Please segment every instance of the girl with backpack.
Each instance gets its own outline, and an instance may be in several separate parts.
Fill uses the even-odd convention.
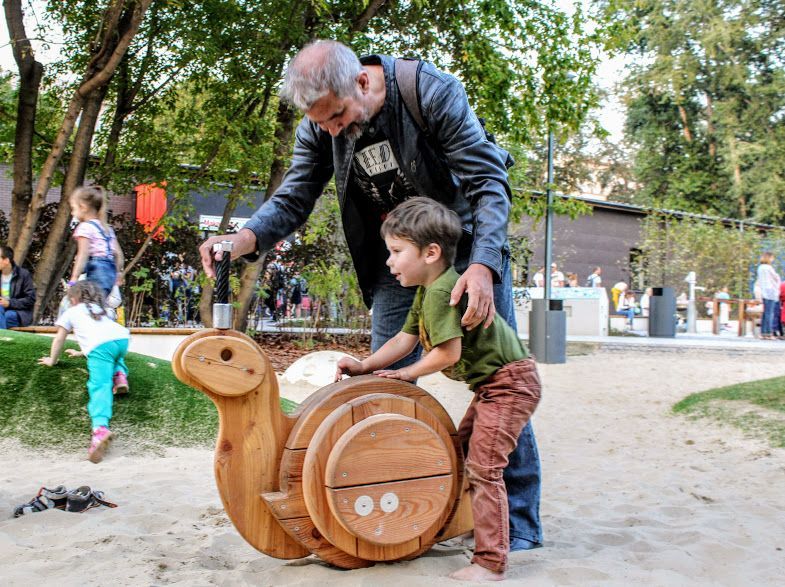
[[[79,222],[72,236],[77,242],[77,253],[68,286],[74,285],[82,273],[86,272],[87,280],[97,283],[104,292],[104,296],[108,296],[115,284],[120,285],[124,259],[113,229],[108,224],[106,217],[106,191],[100,186],[84,186],[74,190],[69,201],[74,218]]]

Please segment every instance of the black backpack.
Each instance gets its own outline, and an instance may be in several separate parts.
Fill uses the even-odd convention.
[[[420,59],[408,58],[397,58],[395,62],[395,77],[400,95],[408,111],[422,131],[426,136],[431,137],[427,125],[422,115],[421,104],[418,88],[419,76],[423,63]],[[487,140],[491,143],[498,146],[494,134],[487,130],[484,117],[477,117]],[[506,150],[499,148],[505,153],[505,167],[509,169],[515,164],[514,158]]]

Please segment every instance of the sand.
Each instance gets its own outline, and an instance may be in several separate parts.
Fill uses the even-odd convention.
[[[776,585],[785,577],[785,452],[708,421],[694,421],[670,414],[671,405],[691,392],[722,385],[785,374],[785,363],[769,356],[619,351],[572,357],[566,365],[542,366],[545,394],[534,421],[542,459],[545,548],[511,554],[507,584],[546,585]],[[439,546],[417,560],[354,571],[334,570],[312,558],[284,562],[260,554],[242,540],[224,514],[212,478],[212,451],[203,449],[167,449],[163,454],[135,456],[119,438],[104,462],[94,466],[80,452],[46,457],[6,440],[0,446],[0,581],[4,585],[311,585],[458,585],[444,575],[465,565],[471,552],[460,546]],[[87,484],[106,492],[121,507],[95,509],[83,514],[50,511],[11,519],[13,506],[29,499],[41,485],[57,486]],[[420,383],[441,400],[457,419],[471,396],[462,386],[433,375]],[[299,399],[308,393],[307,383],[286,382],[283,394]]]

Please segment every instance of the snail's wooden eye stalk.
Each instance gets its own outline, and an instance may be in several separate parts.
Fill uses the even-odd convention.
[[[216,482],[225,510],[240,534],[253,546],[268,555],[284,559],[301,558],[311,553],[342,568],[360,568],[377,562],[413,558],[428,550],[434,543],[466,532],[472,528],[470,503],[464,487],[463,456],[453,421],[439,402],[422,389],[410,383],[368,375],[346,379],[317,390],[290,416],[281,411],[277,378],[266,355],[250,337],[230,329],[232,316],[229,294],[230,241],[214,245],[224,256],[216,265],[216,296],[213,312],[215,328],[194,333],[179,345],[171,362],[178,379],[206,394],[215,403],[220,417],[214,464]]]

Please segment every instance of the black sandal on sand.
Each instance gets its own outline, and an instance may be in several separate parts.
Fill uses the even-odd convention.
[[[88,486],[81,486],[79,488],[69,491],[67,495],[67,502],[65,508],[66,511],[71,512],[80,513],[96,507],[103,506],[114,508],[118,505],[105,499],[103,491],[93,490]]]
[[[68,491],[63,485],[50,489],[41,487],[35,497],[27,503],[17,506],[14,510],[14,518],[28,514],[35,513],[49,509],[56,509],[65,510],[67,502]]]

